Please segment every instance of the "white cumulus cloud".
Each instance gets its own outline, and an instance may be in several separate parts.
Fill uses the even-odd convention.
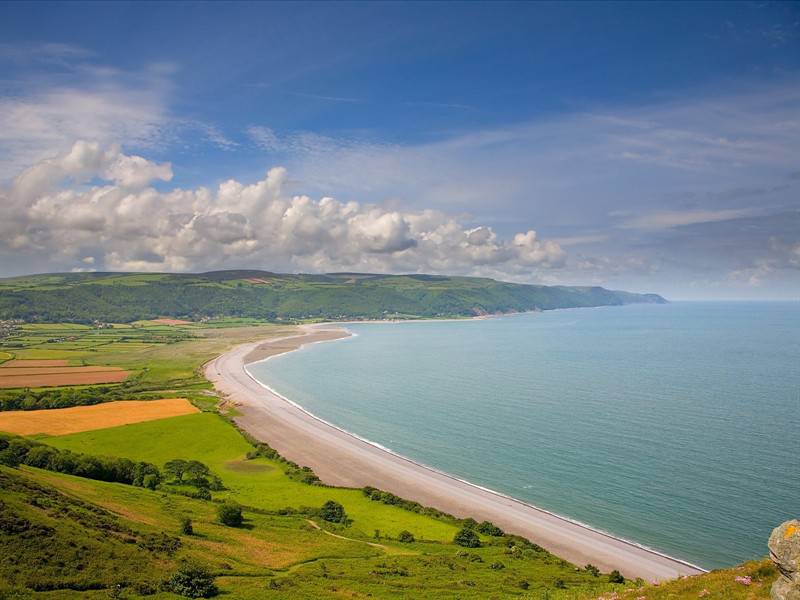
[[[437,210],[406,211],[324,197],[319,199],[286,193],[287,171],[282,168],[271,168],[262,180],[249,184],[230,179],[213,189],[203,187],[162,191],[151,186],[154,181],[171,181],[172,169],[170,163],[154,163],[143,157],[125,154],[118,146],[79,141],[64,153],[26,168],[0,195],[8,215],[0,226],[0,254],[34,261],[38,258],[65,269],[179,271],[246,266],[277,270],[306,271],[360,270],[390,272],[489,273],[534,279],[541,270],[562,266],[566,256],[558,242],[540,239],[534,230],[524,231],[503,240],[488,226],[467,228],[452,216]]]

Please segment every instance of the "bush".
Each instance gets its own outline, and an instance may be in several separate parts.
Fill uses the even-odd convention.
[[[624,583],[625,579],[623,575],[616,569],[610,573],[608,578],[610,583]]]
[[[499,562],[494,562],[490,564],[490,568],[494,570],[500,570],[505,568],[505,565],[501,562],[497,561]]]
[[[0,450],[0,464],[3,465],[14,468],[18,467],[20,463],[20,459],[13,451],[8,448]]]
[[[435,518],[446,518],[453,519],[451,515],[430,507],[426,507],[415,501],[407,500],[389,492],[386,492],[370,486],[365,486],[362,490],[363,494],[372,501],[379,502],[389,505],[397,506],[409,511]]]
[[[68,450],[61,450],[24,438],[15,437],[5,441],[7,447],[0,451],[0,463],[10,466],[22,464],[53,471],[98,480],[140,486],[148,485],[155,488],[160,481],[160,472],[153,464],[142,462],[135,462],[125,458],[103,457],[74,453]]]
[[[413,534],[406,530],[404,530],[399,533],[398,537],[398,541],[404,543],[411,543],[415,542],[415,538]]]
[[[241,526],[243,522],[242,508],[235,504],[227,503],[220,506],[218,510],[218,517],[220,522],[226,526],[235,527]]]
[[[330,499],[323,505],[319,511],[319,517],[328,522],[341,523],[347,523],[347,516],[343,506],[339,503]]]
[[[599,569],[595,566],[590,563],[586,565],[584,569],[589,573],[595,577],[599,577],[600,573]]]
[[[170,536],[163,532],[160,533],[148,534],[143,535],[137,544],[141,548],[156,553],[163,553],[169,555],[173,555],[181,546],[181,540],[176,537]]]
[[[203,500],[211,500],[212,496],[209,490],[204,488],[200,488],[195,491],[189,494],[190,497]]]
[[[504,535],[503,530],[496,526],[492,523],[488,521],[483,521],[475,527],[478,532],[485,535],[496,537],[500,537]]]
[[[214,596],[218,593],[217,587],[215,586],[213,577],[206,568],[200,565],[186,563],[179,568],[166,582],[165,586],[166,590],[188,598],[208,598]]]
[[[193,527],[191,519],[187,517],[182,517],[180,524],[180,530],[181,534],[186,535],[193,535]]]
[[[456,533],[453,540],[455,544],[465,547],[475,548],[481,546],[480,539],[473,529],[465,525],[463,528]]]
[[[559,578],[560,579],[556,579],[554,583],[554,587],[558,589],[566,589],[567,586],[563,580]]]

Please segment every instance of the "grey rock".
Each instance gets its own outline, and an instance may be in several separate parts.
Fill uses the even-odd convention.
[[[781,574],[771,588],[771,600],[800,600],[800,521],[795,519],[786,522],[774,529],[769,539],[768,545],[771,558]]]

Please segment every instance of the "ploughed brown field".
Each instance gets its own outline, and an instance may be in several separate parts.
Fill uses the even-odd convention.
[[[123,381],[128,377],[129,372],[118,367],[96,366],[66,366],[66,361],[60,360],[12,360],[0,365],[0,388],[35,387],[47,387],[67,385],[81,385],[105,383],[114,383]]]
[[[10,411],[0,412],[0,431],[22,435],[44,434],[51,435],[61,435],[142,422],[195,413],[200,411],[185,398],[172,398],[146,401],[116,401],[89,406],[27,411]]]
[[[21,367],[62,367],[68,365],[68,361],[63,359],[13,359],[1,364],[0,368]]]

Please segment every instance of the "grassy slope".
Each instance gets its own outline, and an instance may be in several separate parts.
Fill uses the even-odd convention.
[[[353,527],[332,527],[335,536],[312,527],[304,517],[257,513],[247,509],[245,528],[230,529],[215,523],[216,504],[129,486],[99,482],[24,467],[16,478],[36,482],[51,495],[57,490],[67,495],[68,502],[101,507],[110,519],[134,538],[161,532],[176,535],[180,516],[192,517],[197,536],[181,536],[182,546],[173,556],[124,546],[125,552],[102,529],[78,529],[69,521],[48,520],[61,543],[33,539],[25,554],[16,559],[18,571],[0,559],[0,579],[8,584],[37,583],[40,587],[90,582],[97,586],[125,582],[155,582],[171,571],[179,559],[191,557],[210,566],[227,598],[236,599],[264,598],[266,594],[292,598],[332,597],[439,598],[529,597],[535,591],[555,590],[555,581],[562,580],[569,588],[587,590],[589,585],[604,590],[612,587],[542,551],[528,551],[509,554],[504,545],[490,545],[458,555],[458,546],[436,542],[401,544],[383,539],[377,544]],[[19,514],[34,521],[38,509],[29,503],[34,494],[15,496],[4,493]],[[86,546],[96,565],[83,566],[61,547]],[[61,563],[52,573],[33,573],[24,567],[44,560]],[[18,545],[13,535],[0,536],[9,549]],[[522,579],[531,583],[527,594],[518,586]],[[267,589],[272,580],[280,588],[276,593]],[[381,507],[389,511],[404,513],[401,508]],[[86,595],[107,598],[105,591]],[[491,568],[494,563],[503,562],[504,569]],[[8,475],[12,470],[0,468],[0,475]]]
[[[664,302],[659,296],[610,291],[597,287],[579,287],[519,285],[480,278],[413,275],[401,276],[350,274],[313,275],[283,275],[257,271],[225,271],[201,274],[130,274],[110,273],[41,275],[0,280],[0,319],[89,322],[95,319],[122,322],[159,316],[233,316],[272,319],[301,319],[401,318],[459,316],[540,309],[623,304],[633,302]]]
[[[38,541],[34,536],[24,546],[13,536],[0,534],[0,594],[4,585],[35,581],[44,586],[58,581],[111,586],[118,582],[144,582],[152,585],[171,571],[180,559],[191,557],[211,567],[226,598],[233,600],[270,597],[305,598],[337,597],[420,598],[528,598],[558,600],[590,598],[667,600],[705,597],[738,600],[767,600],[769,585],[776,575],[768,560],[656,586],[612,585],[579,571],[546,553],[527,552],[512,555],[501,545],[490,545],[458,555],[458,548],[450,544],[432,542],[407,544],[381,539],[378,546],[358,529],[359,510],[348,504],[357,520],[351,528],[331,527],[342,539],[313,528],[302,515],[284,516],[246,511],[246,529],[229,529],[215,522],[215,504],[169,494],[25,468],[17,472],[0,467],[3,501],[25,518],[54,528],[57,534]],[[73,517],[76,512],[97,514],[100,508],[102,517],[135,538],[163,532],[176,537],[180,517],[191,517],[197,536],[180,536],[182,546],[173,556],[122,543],[107,534],[108,526],[87,526]],[[48,497],[60,492],[67,499],[55,504],[71,506],[71,513],[56,509],[51,516],[38,506],[40,493],[7,484],[9,474],[29,486],[38,484]],[[247,473],[254,484],[252,490],[269,494],[269,484],[259,481],[265,472]],[[118,438],[127,444],[141,444],[142,436],[118,432]],[[108,598],[108,591],[74,593],[75,597]],[[751,587],[735,582],[736,575],[750,575],[755,579]],[[36,597],[67,598],[73,595],[61,590]],[[295,483],[298,503],[306,501],[301,492],[312,487]],[[43,564],[59,568],[30,570],[27,566]],[[518,586],[523,579],[531,584],[527,592]],[[567,589],[555,588],[560,578]],[[75,436],[69,436],[68,446],[74,446]],[[184,439],[176,436],[174,450]],[[490,568],[499,561],[505,569]],[[234,480],[223,474],[227,484]],[[129,588],[128,597],[137,597]],[[156,598],[173,597],[163,593]]]
[[[341,502],[354,520],[353,529],[363,536],[372,536],[375,529],[395,538],[401,530],[409,530],[418,537],[433,540],[451,540],[457,528],[453,525],[368,500],[359,490],[311,486],[289,479],[284,473],[281,464],[263,459],[245,460],[245,454],[253,448],[236,430],[219,416],[210,412],[52,438],[45,441],[51,445],[89,454],[121,456],[137,460],[144,460],[160,465],[173,458],[197,459],[205,463],[221,477],[229,491],[214,495],[221,498],[230,497],[249,506],[271,510],[277,510],[285,507],[320,506],[329,498]]]

